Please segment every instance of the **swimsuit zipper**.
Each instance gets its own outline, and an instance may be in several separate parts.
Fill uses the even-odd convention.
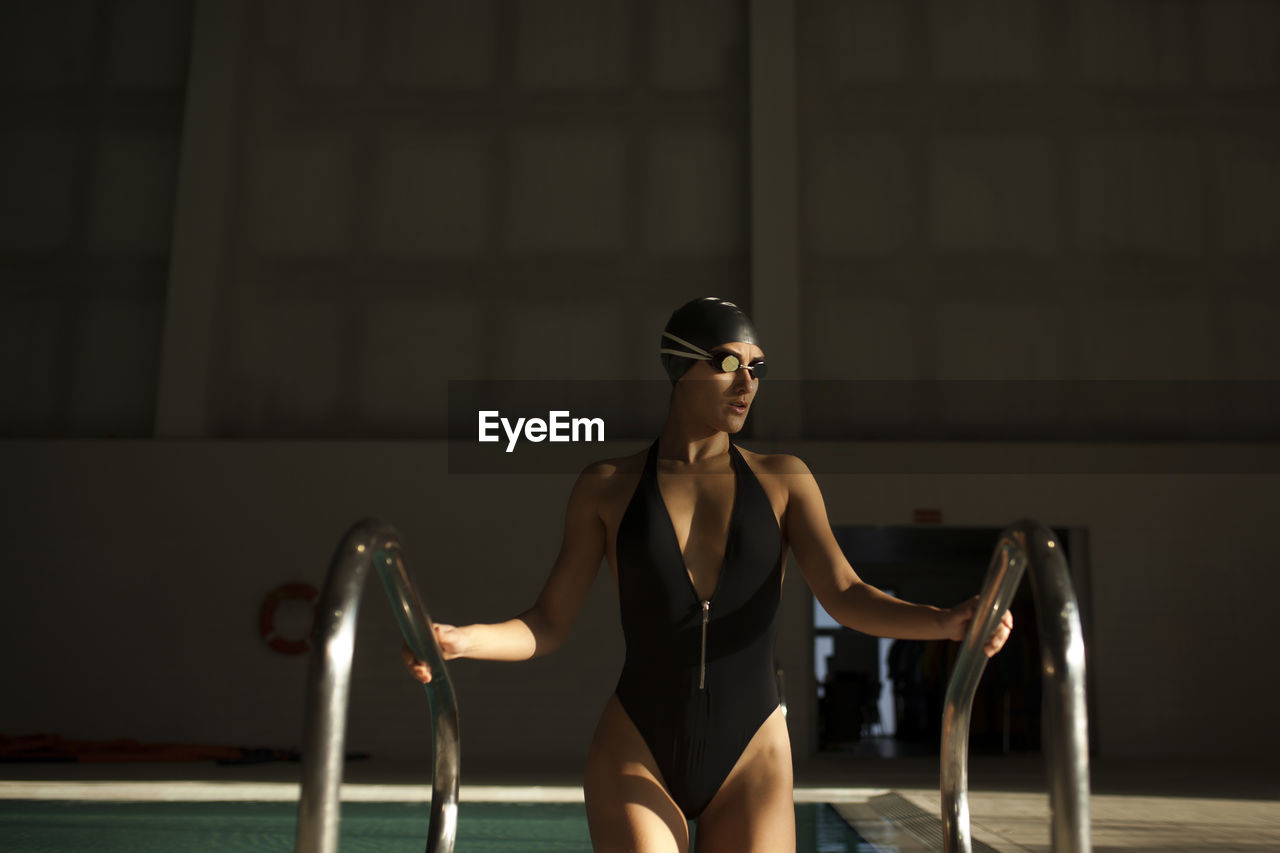
[[[706,641],[707,627],[709,618],[710,599],[701,601],[702,611],[702,638],[699,689],[705,689],[706,661]]]

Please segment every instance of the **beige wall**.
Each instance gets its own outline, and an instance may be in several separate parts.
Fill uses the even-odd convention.
[[[301,661],[270,654],[256,637],[256,609],[265,591],[290,578],[318,579],[343,529],[369,513],[399,524],[438,618],[460,621],[508,616],[530,603],[554,554],[568,477],[447,476],[441,435],[448,379],[661,379],[652,344],[674,306],[708,292],[739,300],[755,315],[780,377],[803,380],[1226,380],[1280,378],[1280,117],[1277,6],[1255,0],[1000,2],[542,0],[536,2],[61,0],[0,6],[0,83],[8,100],[0,144],[0,482],[12,582],[0,656],[7,679],[0,731],[268,744],[297,743],[301,717]],[[1083,474],[824,474],[834,524],[909,523],[913,506],[941,506],[948,523],[998,526],[1025,515],[1090,531],[1091,615],[1100,743],[1105,755],[1275,754],[1274,684],[1265,631],[1278,577],[1263,513],[1276,505],[1275,473],[1249,475],[1251,455],[1219,468],[1222,444],[1075,448]],[[570,646],[555,658],[519,666],[458,664],[468,760],[522,760],[581,750],[621,655],[613,590],[601,580]],[[352,748],[422,755],[424,703],[397,668],[395,629],[371,591],[358,654]],[[973,414],[918,394],[906,409],[875,413],[836,403],[761,413],[758,433],[801,455],[830,453],[812,442],[877,425],[962,427]],[[1152,421],[1142,395],[1079,414],[1065,396],[1033,414],[1043,423],[1081,414],[1083,429],[1142,441],[1203,422],[1176,407]],[[942,448],[960,467],[914,464],[927,447],[846,445],[843,452],[898,453],[898,471],[1004,471],[971,445]],[[808,670],[807,602],[793,573],[782,645],[789,672]],[[1276,421],[1233,396],[1207,437]],[[1136,474],[1120,474],[1115,453],[1155,454]],[[808,712],[792,724],[803,754]]]
[[[22,437],[437,439],[447,378],[660,378],[648,351],[672,307],[707,292],[739,300],[755,312],[781,376],[807,379],[1274,380],[1280,373],[1275,282],[1280,276],[1280,167],[1276,7],[1256,0],[900,3],[868,0],[434,2],[63,0],[4,5],[2,86],[14,96],[0,141],[0,305],[0,435]],[[765,435],[823,436],[830,422],[780,423],[774,413]]]
[[[372,514],[397,524],[406,543],[410,569],[437,620],[462,623],[507,618],[532,603],[556,552],[570,477],[450,475],[441,443],[11,442],[0,445],[10,585],[8,615],[0,623],[0,665],[9,686],[0,713],[0,732],[56,731],[70,737],[189,741],[242,745],[297,746],[301,736],[305,659],[272,653],[257,635],[257,610],[267,590],[292,579],[320,583],[333,549],[349,524]],[[908,524],[914,506],[941,507],[948,525],[1000,526],[1027,515],[1053,525],[1088,528],[1092,593],[1084,603],[1097,714],[1093,722],[1103,756],[1276,755],[1280,749],[1270,713],[1279,697],[1269,660],[1271,612],[1280,584],[1268,522],[1280,496],[1280,478],[1273,474],[819,475],[833,524]],[[614,685],[623,654],[613,582],[602,572],[567,646],[554,656],[523,664],[455,663],[466,761],[479,764],[573,762],[583,755],[598,711]],[[348,745],[381,757],[424,757],[429,751],[425,698],[399,667],[399,638],[381,590],[373,583],[362,606],[355,662]],[[788,575],[779,652],[789,676],[790,719],[798,756],[811,747],[809,598],[797,572]],[[797,445],[791,449],[820,470],[835,452],[876,452],[892,462],[919,452],[909,446]],[[973,450],[941,448],[972,471],[986,463]],[[1263,461],[1275,472],[1274,453],[1243,450],[1238,459]],[[1079,458],[1104,471],[1113,462],[1086,448]]]

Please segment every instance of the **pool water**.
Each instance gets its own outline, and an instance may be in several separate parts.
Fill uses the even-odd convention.
[[[0,801],[0,851],[7,853],[67,853],[85,851],[105,853],[173,853],[184,850],[193,853],[256,853],[260,851],[294,851],[297,804],[285,802],[251,803],[124,803],[53,801]],[[591,851],[583,805],[577,804],[462,803],[460,807],[456,853],[538,853],[542,851]],[[426,805],[393,803],[343,803],[339,845],[342,852],[419,853],[424,849],[429,818]],[[799,853],[865,853],[874,849],[856,835],[830,805],[796,804]]]

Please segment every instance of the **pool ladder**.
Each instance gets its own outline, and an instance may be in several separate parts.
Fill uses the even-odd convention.
[[[1047,528],[1032,520],[1021,520],[1003,530],[992,558],[976,612],[962,646],[947,690],[942,723],[941,792],[945,853],[972,853],[967,788],[968,737],[972,700],[987,661],[983,648],[1005,613],[1027,568],[1030,572],[1039,628],[1043,681],[1044,741],[1051,807],[1051,849],[1057,853],[1087,853],[1091,850],[1090,831],[1088,747],[1085,695],[1085,653],[1078,606],[1061,547]]]
[[[307,692],[307,704],[296,847],[297,853],[337,853],[343,749],[358,605],[370,567],[375,566],[390,600],[403,637],[415,656],[429,664],[434,677],[425,687],[429,699],[434,740],[432,799],[426,853],[452,853],[456,839],[459,774],[458,715],[454,692],[428,614],[406,573],[399,535],[392,525],[368,518],[354,525],[344,536],[332,560],[316,611]]]

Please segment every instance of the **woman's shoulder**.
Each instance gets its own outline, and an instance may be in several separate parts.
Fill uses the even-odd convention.
[[[647,449],[630,454],[597,460],[585,466],[578,475],[574,489],[575,493],[606,513],[614,511],[631,495],[643,471]]]
[[[621,476],[636,475],[642,473],[648,449],[644,448],[634,453],[620,456],[611,457],[594,461],[585,466],[580,473],[578,477],[605,481],[609,481]]]
[[[619,473],[638,473],[643,470],[644,464],[649,449],[647,446],[632,453],[598,460],[589,464],[583,471],[604,475],[609,475]]]
[[[761,471],[771,475],[785,476],[790,475],[811,475],[810,469],[800,458],[792,454],[784,453],[764,453],[752,451],[738,445],[738,450],[755,471]]]

